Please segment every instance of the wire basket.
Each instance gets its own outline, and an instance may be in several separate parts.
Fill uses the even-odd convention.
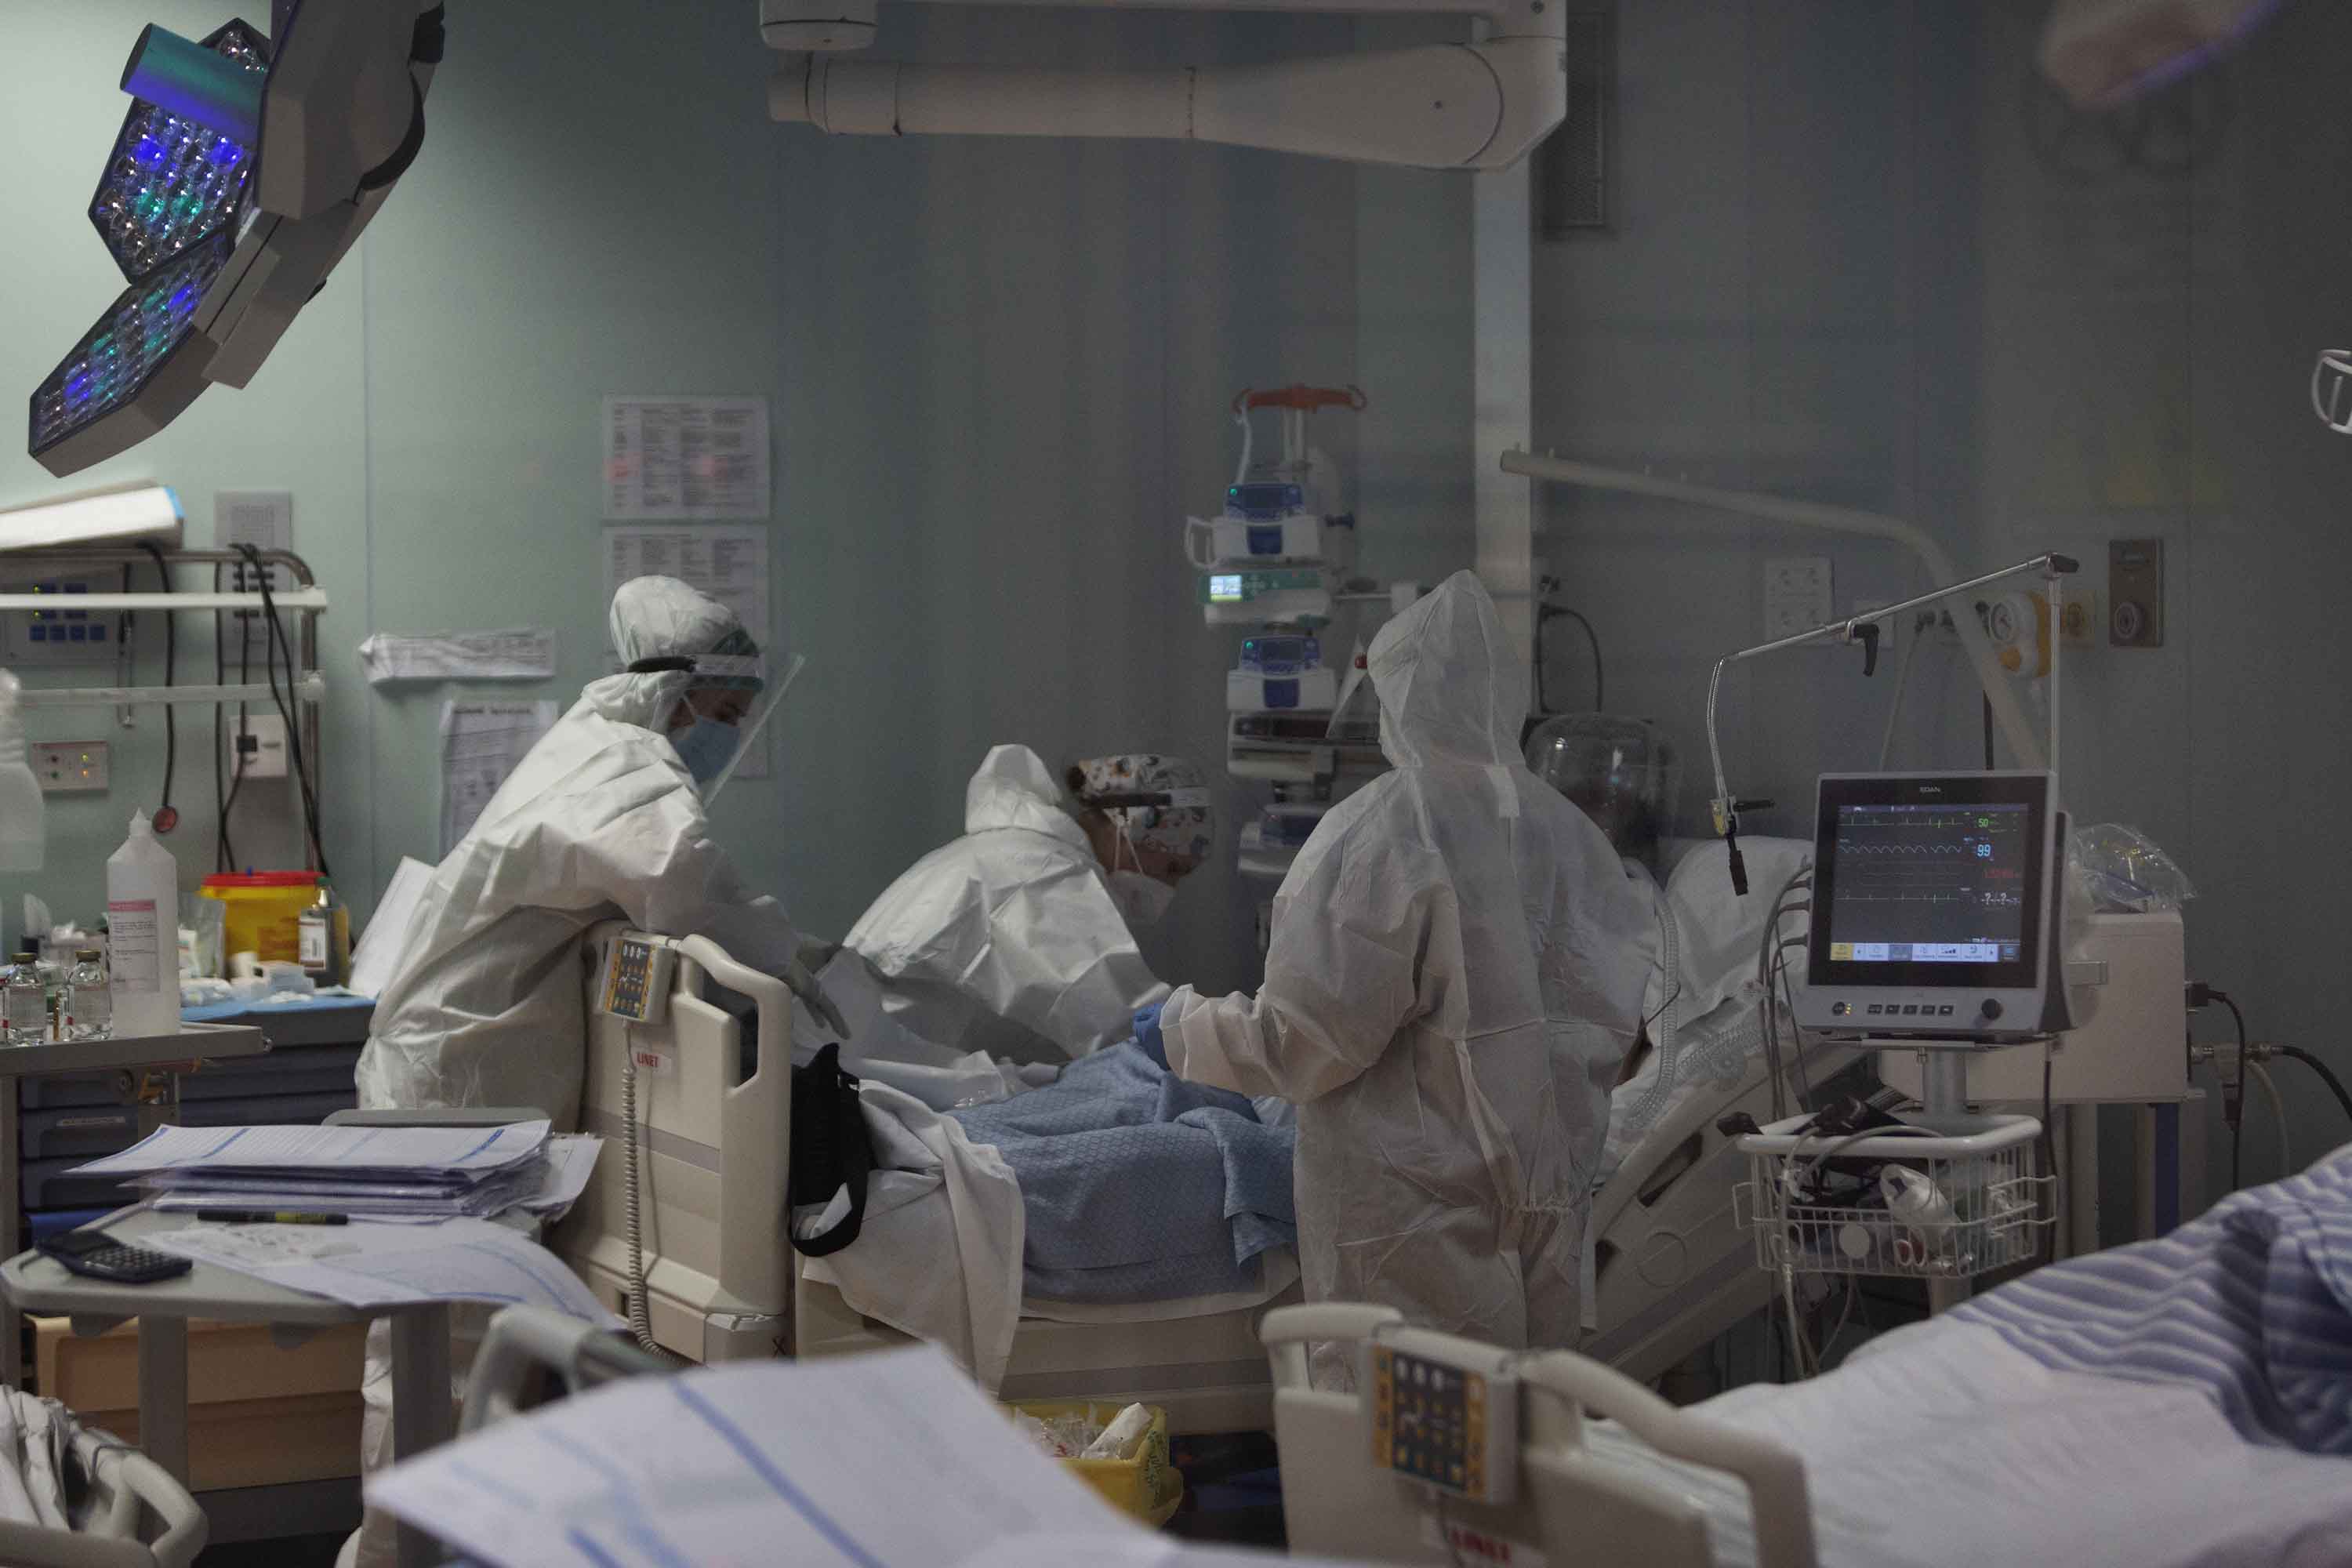
[[[2035,1174],[2039,1121],[2024,1116],[1990,1116],[1982,1131],[1953,1136],[1883,1133],[1853,1140],[1801,1131],[1811,1118],[1799,1115],[1738,1140],[1749,1163],[1749,1180],[1733,1190],[1735,1218],[1756,1236],[1758,1265],[1769,1272],[1959,1279],[2029,1260],[2038,1250],[2040,1231],[2055,1221],[2054,1177]]]

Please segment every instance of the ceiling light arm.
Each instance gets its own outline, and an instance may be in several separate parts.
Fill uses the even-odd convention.
[[[1564,16],[1558,0],[1166,0],[1153,8],[1351,15],[1453,15],[1480,22],[1476,42],[1298,59],[1118,73],[919,64],[843,58],[872,39],[873,0],[764,0],[761,30],[772,46],[786,49],[770,89],[771,117],[844,135],[981,134],[1190,140],[1402,166],[1495,170],[1513,166],[1565,115]],[[1090,0],[1029,0],[1032,5],[1078,5]]]

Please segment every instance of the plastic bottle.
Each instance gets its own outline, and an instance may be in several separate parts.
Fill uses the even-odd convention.
[[[5,986],[0,986],[0,1035],[9,1046],[41,1044],[48,1037],[46,990],[36,955],[30,952],[21,952],[7,971]]]
[[[180,1021],[176,954],[177,908],[177,862],[155,837],[147,815],[133,812],[126,842],[108,861],[109,955],[116,1034],[129,1038],[178,1033]]]
[[[70,1039],[108,1038],[113,1031],[113,1004],[110,979],[98,949],[78,949],[77,963],[67,979],[64,1037]]]
[[[38,784],[29,766],[18,701],[19,681],[6,670],[0,670],[0,872],[29,872],[42,869],[45,836],[45,805]]]

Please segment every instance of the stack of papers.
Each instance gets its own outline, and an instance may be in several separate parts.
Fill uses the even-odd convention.
[[[489,1129],[261,1126],[233,1128],[163,1128],[132,1148],[79,1167],[76,1173],[111,1177],[146,1188],[158,1210],[186,1212],[295,1211],[415,1221],[463,1217],[486,1218],[517,1208],[542,1216],[566,1210],[583,1190],[602,1144],[593,1136],[550,1137],[550,1123],[540,1121]]]
[[[669,1377],[638,1377],[491,1425],[368,1478],[365,1500],[487,1568],[671,1568],[677,1564],[788,1563],[814,1568],[1032,1568],[1040,1563],[1082,1563],[1093,1568],[1313,1568],[1307,1562],[1192,1546],[1150,1532],[1111,1508],[1065,1465],[1041,1455],[939,1350],[924,1347],[799,1363],[735,1363]]]

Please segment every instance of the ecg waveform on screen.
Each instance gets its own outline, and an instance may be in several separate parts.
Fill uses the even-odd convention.
[[[1837,844],[1840,868],[1839,901],[1974,906],[1989,910],[2020,907],[2021,895],[1985,884],[2017,879],[2017,869],[1999,863],[2012,858],[1992,841],[2019,836],[2025,824],[2005,814],[1952,813],[1907,813],[1875,821],[1866,818],[1841,823]]]

